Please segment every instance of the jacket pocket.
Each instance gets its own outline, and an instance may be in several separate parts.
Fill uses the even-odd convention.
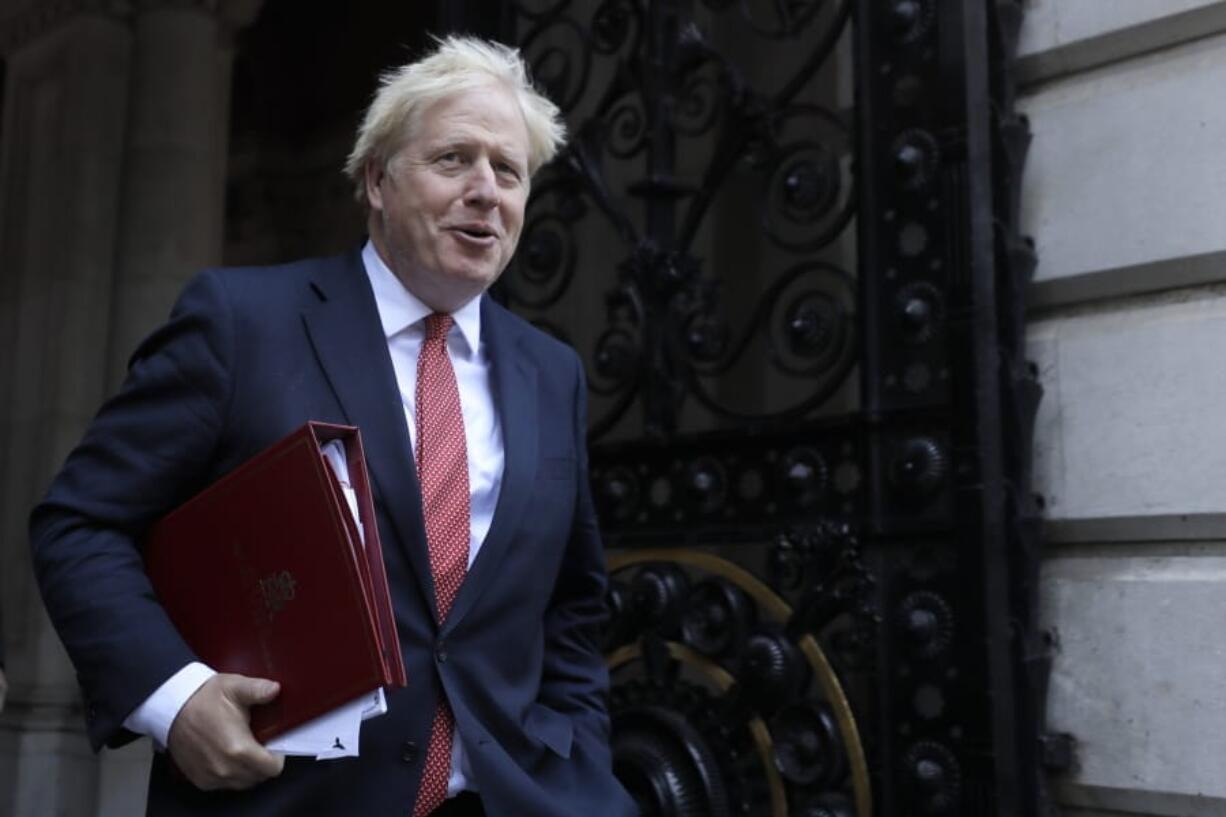
[[[524,723],[524,731],[529,737],[538,741],[563,758],[569,758],[573,741],[573,722],[569,717],[541,704],[532,704],[527,711]]]

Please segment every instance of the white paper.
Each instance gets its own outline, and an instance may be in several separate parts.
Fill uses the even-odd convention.
[[[351,484],[343,441],[335,438],[321,446],[321,452],[331,467],[340,486],[361,541],[364,546],[364,532],[358,508],[356,493]]]
[[[386,700],[381,687],[354,700],[285,733],[266,744],[268,750],[287,755],[312,756],[320,760],[358,756],[361,721],[387,712]]]
[[[363,710],[362,719],[364,721],[387,713],[388,709],[384,689],[381,687],[375,690],[373,700],[369,701],[367,707]]]

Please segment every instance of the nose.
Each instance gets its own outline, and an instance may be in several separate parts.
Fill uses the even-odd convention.
[[[464,193],[464,202],[469,206],[484,209],[490,209],[498,205],[498,188],[495,170],[488,160],[473,162]]]

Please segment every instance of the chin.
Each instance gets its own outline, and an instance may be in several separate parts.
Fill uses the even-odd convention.
[[[498,277],[498,273],[488,268],[461,268],[449,270],[446,277],[455,282],[483,290],[492,284]]]

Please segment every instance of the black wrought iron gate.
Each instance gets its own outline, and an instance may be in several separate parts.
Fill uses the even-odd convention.
[[[1042,714],[1047,650],[1034,626],[1039,510],[1028,489],[1030,431],[1040,389],[1022,354],[1025,285],[1036,263],[1031,245],[1017,233],[1019,179],[1030,132],[1013,110],[1011,64],[1021,12],[1015,0],[518,0],[502,7],[504,32],[522,46],[540,81],[568,114],[571,146],[537,181],[517,261],[499,293],[516,310],[576,344],[589,365],[594,486],[610,553],[612,622],[608,634],[616,770],[649,815],[857,817],[1044,814]]]

